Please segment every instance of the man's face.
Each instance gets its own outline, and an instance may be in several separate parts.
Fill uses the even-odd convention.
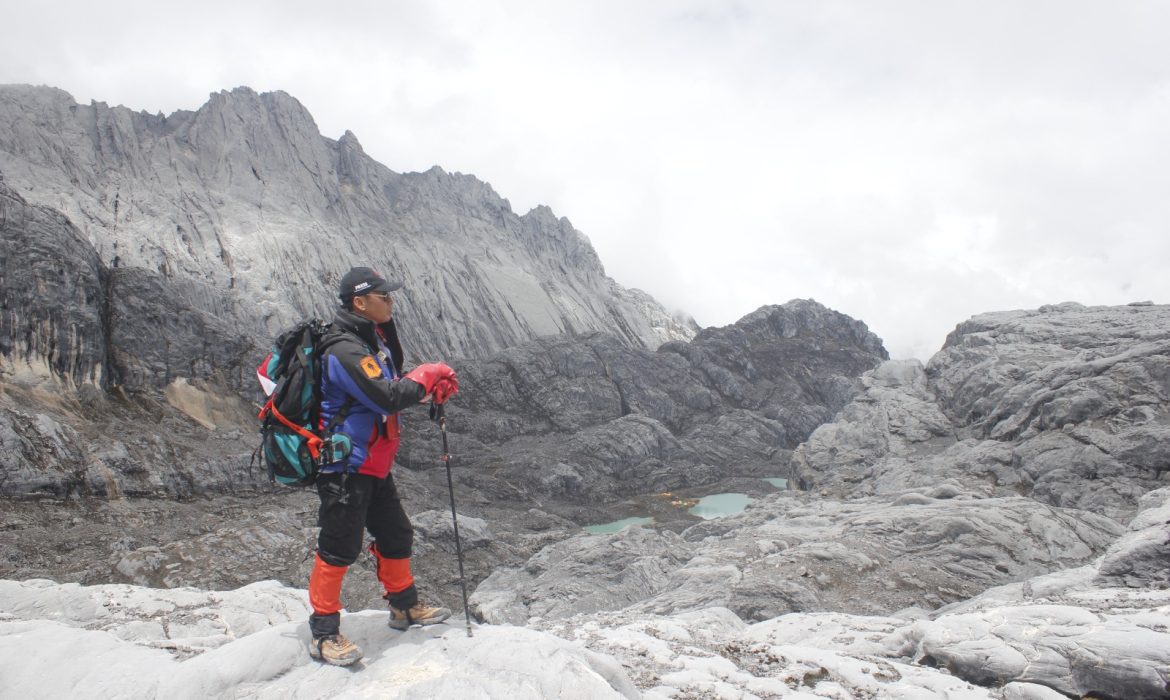
[[[354,297],[353,306],[356,313],[361,316],[379,324],[387,322],[392,319],[393,305],[393,299],[388,292],[376,292]]]

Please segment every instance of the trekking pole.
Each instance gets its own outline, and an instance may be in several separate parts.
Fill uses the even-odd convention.
[[[441,458],[445,465],[450,497],[462,596],[464,606],[468,637],[472,637],[472,630],[461,547],[456,510],[447,434],[445,426],[445,409],[444,404],[432,404],[432,417],[437,418],[442,438],[443,453]]]

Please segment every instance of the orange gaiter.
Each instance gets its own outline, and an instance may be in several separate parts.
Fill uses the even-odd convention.
[[[377,561],[377,574],[387,593],[393,594],[401,592],[411,586],[413,582],[409,558],[399,559],[384,558],[372,543],[370,549]]]
[[[311,606],[317,615],[329,615],[339,612],[342,608],[340,597],[343,579],[348,567],[331,565],[321,559],[318,553],[315,557],[314,567],[310,575],[309,586],[309,598]]]

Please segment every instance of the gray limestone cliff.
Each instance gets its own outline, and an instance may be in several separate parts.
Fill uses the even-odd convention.
[[[184,307],[221,318],[238,330],[267,337],[305,316],[330,317],[339,278],[351,265],[368,264],[406,282],[395,313],[412,331],[411,351],[419,358],[484,355],[541,335],[605,330],[632,347],[654,348],[665,341],[690,339],[694,326],[678,322],[646,294],[621,287],[606,275],[587,238],[544,206],[519,216],[489,185],[471,176],[434,169],[421,173],[397,173],[370,158],[350,131],[337,140],[323,137],[309,113],[296,99],[282,92],[258,94],[246,87],[214,94],[199,110],[152,115],[102,103],[78,104],[65,92],[51,88],[0,85],[0,178],[30,204],[57,210],[72,222],[94,251],[92,257],[110,269],[141,269],[157,278]]]

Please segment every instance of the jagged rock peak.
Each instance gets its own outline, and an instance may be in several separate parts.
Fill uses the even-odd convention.
[[[209,94],[209,101],[204,105],[203,109],[220,109],[227,108],[231,109],[250,108],[254,106],[260,106],[273,112],[281,112],[303,118],[315,124],[313,117],[306,107],[298,100],[286,92],[279,90],[263,92],[258,92],[248,86],[241,86],[228,90],[223,90]]]
[[[76,104],[72,95],[63,89],[49,86],[21,84],[0,84],[0,99],[19,100],[26,103],[31,102],[42,104]]]
[[[546,208],[522,217],[489,184],[471,176],[434,167],[423,173],[398,174],[368,156],[350,131],[335,140],[324,137],[302,103],[284,92],[258,92],[245,87],[214,93],[200,109],[161,116],[98,104],[80,106],[63,90],[10,86],[0,88],[0,169],[7,183],[32,205],[49,206],[69,218],[108,268],[142,268],[198,292],[198,299],[183,301],[240,328],[240,335],[272,335],[306,316],[332,316],[338,278],[352,265],[370,265],[406,282],[396,314],[409,333],[411,359],[484,355],[544,334],[614,331],[629,346],[653,348],[668,340],[688,340],[695,332],[648,297],[623,288],[607,276],[586,236]]]
[[[346,130],[342,136],[338,141],[339,144],[350,150],[364,153],[364,150],[355,134],[351,130]]]
[[[755,337],[771,338],[777,336],[785,338],[794,338],[812,334],[833,338],[847,345],[852,345],[886,359],[888,355],[880,338],[871,332],[865,323],[829,308],[812,299],[794,299],[782,305],[766,305],[746,315],[730,326],[705,329],[696,336],[697,340],[733,332],[744,333],[749,340]]]

